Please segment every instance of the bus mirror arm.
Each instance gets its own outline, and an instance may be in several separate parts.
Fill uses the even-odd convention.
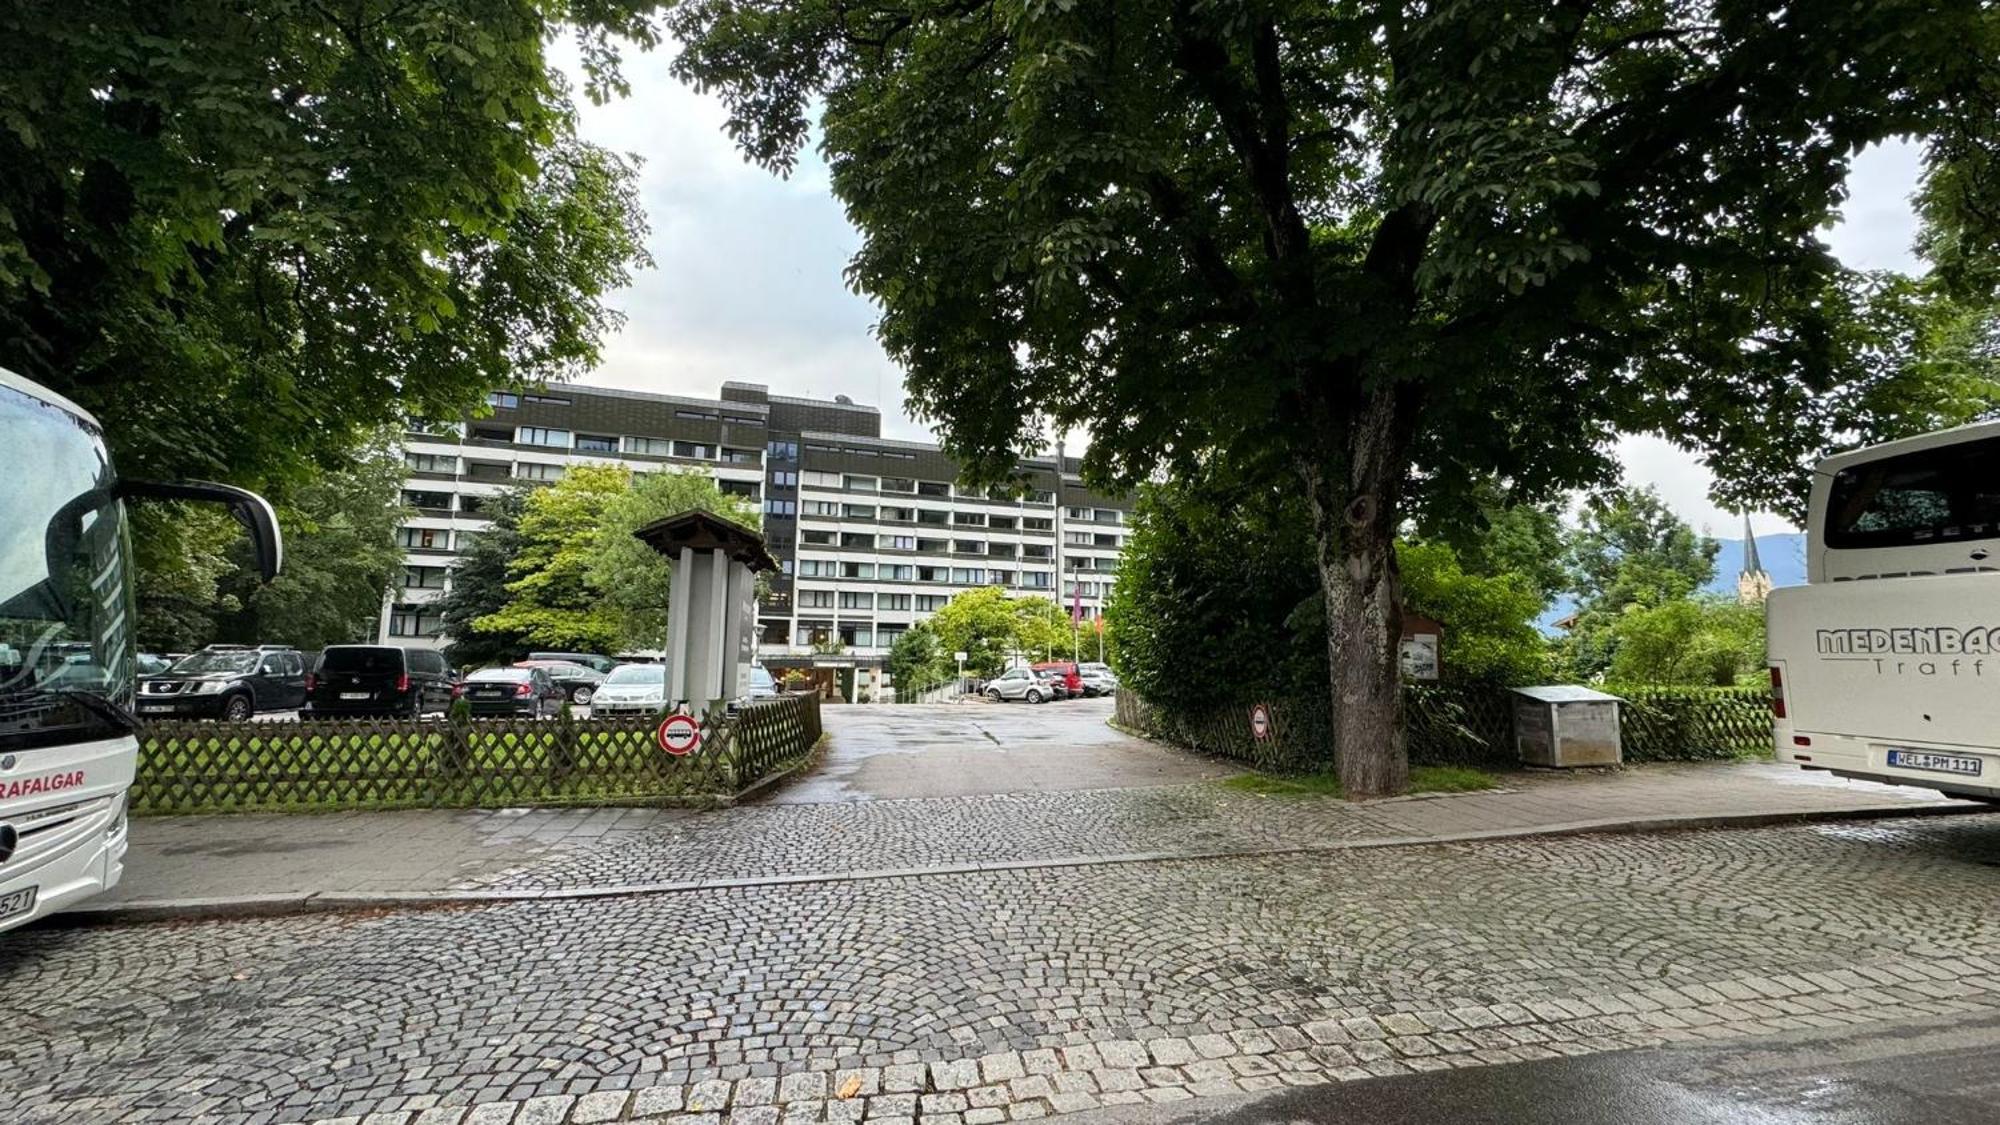
[[[268,584],[280,573],[283,551],[282,534],[272,506],[261,495],[238,487],[213,482],[160,482],[125,479],[117,483],[120,498],[195,501],[223,504],[251,538],[261,579]]]

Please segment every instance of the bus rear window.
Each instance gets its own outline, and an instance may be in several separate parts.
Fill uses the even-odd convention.
[[[1824,538],[1828,548],[1883,548],[2000,538],[2000,439],[1985,439],[1910,453],[1849,467],[1836,474],[1830,491]]]

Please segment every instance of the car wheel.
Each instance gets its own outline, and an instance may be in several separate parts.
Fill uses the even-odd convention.
[[[586,685],[577,685],[570,693],[571,702],[579,706],[588,706],[594,695],[593,689]]]
[[[995,703],[1004,702],[1001,692],[997,689],[990,689],[984,694]]]
[[[1025,694],[1025,700],[1031,704],[1040,704],[1043,700],[1042,693],[1037,689],[1031,688]]]
[[[241,694],[229,696],[224,705],[223,716],[227,721],[238,722],[248,721],[254,714],[254,704],[249,696]]]

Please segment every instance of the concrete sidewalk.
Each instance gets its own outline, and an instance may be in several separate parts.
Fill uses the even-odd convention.
[[[635,809],[451,811],[149,818],[135,819],[124,881],[119,888],[64,919],[101,922],[547,898],[578,898],[1009,869],[1154,862],[1399,846],[1557,833],[1648,830],[1980,812],[1985,806],[1942,798],[1928,791],[1854,782],[1767,764],[1664,764],[1582,775],[1535,771],[1505,775],[1501,791],[1360,803],[1246,794],[1209,782],[1150,787],[811,804],[772,803],[712,811]]]

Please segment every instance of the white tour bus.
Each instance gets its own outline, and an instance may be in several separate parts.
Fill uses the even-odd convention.
[[[1778,760],[1849,777],[1926,787],[1966,797],[2000,802],[2000,423],[1988,421],[1833,456],[1816,467],[1809,503],[1806,586],[1774,590],[1767,601],[1767,641]]]
[[[250,532],[265,579],[275,575],[281,549],[276,523],[268,504],[252,493],[223,485],[147,483],[116,478],[98,424],[72,402],[0,368],[0,599],[0,931],[54,912],[117,884],[126,847],[125,794],[134,777],[138,746],[131,707],[135,678],[131,569],[124,501],[135,496],[225,502]]]

